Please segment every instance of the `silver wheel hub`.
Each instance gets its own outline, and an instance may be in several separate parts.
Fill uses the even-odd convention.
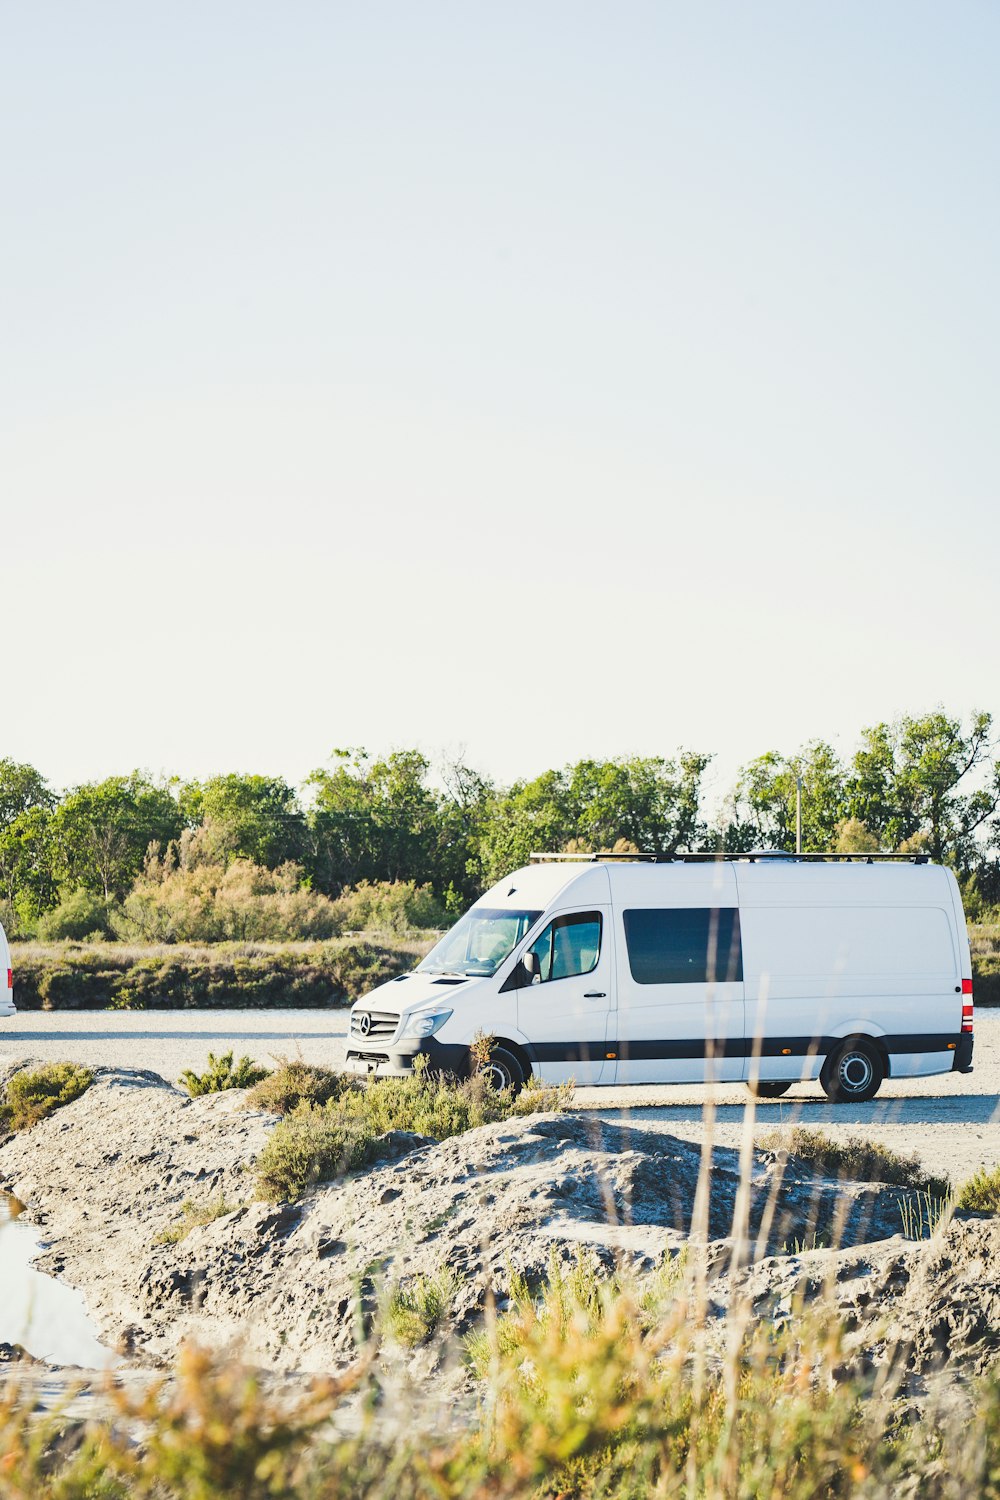
[[[869,1084],[872,1077],[872,1066],[869,1058],[864,1053],[856,1052],[847,1055],[842,1061],[840,1067],[840,1075],[843,1086],[853,1092],[862,1092]]]

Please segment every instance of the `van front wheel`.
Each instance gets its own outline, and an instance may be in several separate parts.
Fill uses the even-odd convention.
[[[831,1102],[866,1102],[875,1096],[885,1076],[884,1064],[876,1048],[864,1039],[855,1037],[827,1057],[820,1074],[820,1082]]]
[[[509,1089],[516,1095],[524,1087],[525,1075],[521,1064],[516,1056],[505,1048],[498,1046],[491,1050],[488,1061],[482,1069],[483,1074],[492,1087],[498,1091]]]

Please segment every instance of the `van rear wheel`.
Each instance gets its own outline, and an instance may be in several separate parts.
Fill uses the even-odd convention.
[[[517,1057],[505,1048],[497,1046],[490,1051],[488,1060],[481,1072],[492,1087],[498,1091],[509,1088],[516,1096],[523,1087],[525,1082],[525,1074],[521,1064]]]
[[[791,1081],[770,1081],[757,1080],[748,1082],[748,1088],[756,1098],[771,1099],[780,1097],[786,1093],[791,1086]]]
[[[827,1056],[820,1074],[820,1082],[831,1102],[866,1102],[875,1096],[885,1076],[884,1063],[877,1049],[863,1038],[853,1038]]]

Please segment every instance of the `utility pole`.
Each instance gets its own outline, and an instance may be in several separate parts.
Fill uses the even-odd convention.
[[[796,774],[796,854],[802,854],[802,780],[801,775]]]

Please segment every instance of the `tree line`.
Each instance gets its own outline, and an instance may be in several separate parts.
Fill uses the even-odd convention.
[[[795,848],[797,784],[801,786],[803,850],[923,852],[956,868],[970,902],[1000,904],[1000,776],[989,713],[974,713],[966,723],[941,709],[866,727],[847,760],[819,739],[792,753],[769,750],[743,767],[719,808],[706,812],[704,781],[712,755],[685,749],[673,755],[587,759],[503,786],[463,762],[434,768],[423,754],[409,748],[374,758],[362,750],[338,750],[297,789],[279,777],[230,773],[200,781],[156,780],[138,771],[56,792],[34,766],[0,759],[0,915],[12,935],[30,936],[50,912],[77,898],[112,907],[152,875],[162,881],[176,866],[280,872],[280,890],[307,890],[330,899],[383,882],[403,882],[431,891],[445,914],[455,913],[506,872],[526,862],[532,851],[648,850],[658,853]]]

